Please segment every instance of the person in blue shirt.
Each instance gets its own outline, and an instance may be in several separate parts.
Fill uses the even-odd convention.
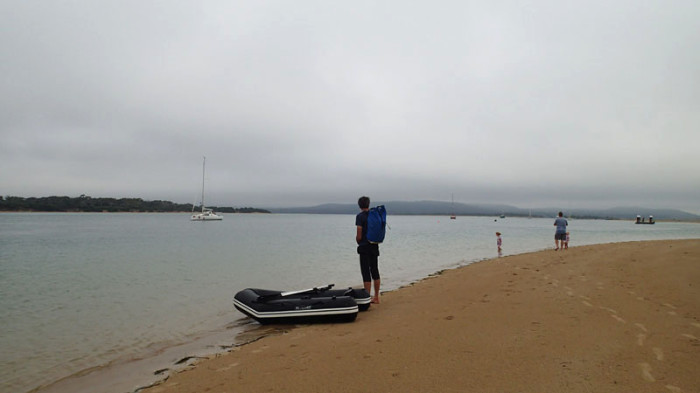
[[[373,303],[379,303],[380,277],[378,266],[379,249],[378,244],[372,244],[367,239],[367,230],[370,201],[369,197],[364,196],[358,199],[358,205],[361,210],[356,216],[356,241],[358,245],[357,249],[360,259],[360,265],[364,288],[369,293],[371,293],[372,283],[374,284],[374,295],[371,301]]]
[[[555,247],[556,245],[555,251],[560,249],[564,247],[564,244],[566,240],[566,236],[568,223],[564,217],[563,219],[563,214],[560,210],[557,217],[554,222],[554,226],[556,226],[555,239]]]

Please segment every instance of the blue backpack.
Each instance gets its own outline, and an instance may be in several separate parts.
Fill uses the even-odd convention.
[[[385,235],[386,227],[386,210],[383,204],[369,209],[367,231],[367,239],[370,243],[377,244],[382,243],[384,239]]]

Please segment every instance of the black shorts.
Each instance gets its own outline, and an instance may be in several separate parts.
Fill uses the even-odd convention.
[[[562,234],[557,233],[556,235],[555,233],[555,240],[559,240],[564,241],[566,240],[566,234],[564,233],[560,233]]]
[[[379,248],[378,244],[364,244],[362,245],[358,245],[357,249],[357,253],[363,255],[371,255],[377,257],[380,255],[379,252]]]
[[[360,266],[363,282],[369,282],[380,279],[378,264],[379,249],[378,244],[365,244],[363,245],[359,245],[357,249],[360,258]]]
[[[361,274],[364,282],[369,282],[380,279],[380,275],[378,267],[378,257],[374,255],[364,254],[359,255],[360,260],[360,264]]]

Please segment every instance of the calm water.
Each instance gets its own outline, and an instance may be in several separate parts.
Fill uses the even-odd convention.
[[[189,222],[189,214],[67,214],[34,213],[28,214],[0,214],[0,349],[0,392],[24,392],[88,370],[97,370],[89,384],[92,391],[125,393],[145,384],[140,378],[153,375],[154,369],[119,372],[139,363],[133,359],[153,358],[165,363],[174,361],[177,355],[162,351],[185,344],[180,351],[212,351],[219,345],[231,345],[248,320],[232,307],[233,294],[247,287],[297,289],[335,283],[337,287],[361,285],[354,239],[354,215],[226,215],[222,222]],[[440,217],[388,216],[390,226],[380,259],[383,289],[391,290],[440,270],[496,256],[495,231],[502,231],[504,256],[553,247],[553,219],[473,217]],[[700,238],[700,224],[658,223],[652,226],[619,221],[570,220],[571,246],[635,240]],[[72,378],[73,387],[64,391],[78,391],[79,378]],[[127,381],[109,384],[120,378],[113,374],[128,375]],[[158,367],[157,362],[136,367]]]

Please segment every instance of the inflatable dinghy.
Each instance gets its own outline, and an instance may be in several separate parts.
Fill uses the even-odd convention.
[[[331,284],[324,287],[285,292],[283,291],[249,288],[243,290],[237,293],[234,298],[234,305],[238,310],[262,324],[277,323],[304,323],[327,322],[351,322],[356,319],[358,311],[364,311],[369,308],[371,299],[370,295],[366,290],[349,288],[333,290]]]

